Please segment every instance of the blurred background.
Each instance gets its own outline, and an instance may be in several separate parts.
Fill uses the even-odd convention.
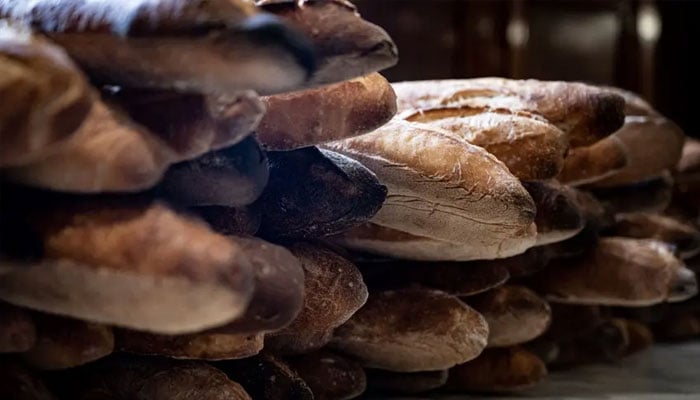
[[[699,99],[700,48],[700,1],[592,0],[502,0],[498,1],[446,0],[354,0],[363,17],[384,27],[396,42],[400,52],[400,61],[397,66],[383,72],[391,81],[494,76],[585,81],[590,83],[619,86],[642,94],[663,113],[677,122],[690,135],[700,137],[700,103]]]

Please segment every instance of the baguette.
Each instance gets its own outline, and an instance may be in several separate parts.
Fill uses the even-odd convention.
[[[36,327],[30,313],[26,310],[6,303],[0,302],[0,354],[5,353],[18,353],[30,350],[36,344]]]
[[[388,122],[396,112],[396,97],[388,81],[378,73],[319,88],[265,97],[262,100],[268,110],[256,131],[257,137],[268,150],[288,150],[355,136],[369,132]]]
[[[500,78],[480,78],[476,79],[405,82],[393,84],[399,100],[399,110],[414,109],[424,109],[442,106],[471,106],[509,109],[513,111],[530,111],[541,115],[568,135],[570,146],[577,147],[589,145],[611,134],[623,125],[625,100],[620,96],[604,89],[580,83],[553,81],[521,80],[511,80]]]
[[[37,159],[46,151],[71,138],[89,113],[94,97],[84,76],[61,49],[37,37],[22,29],[10,25],[5,21],[0,21],[0,167],[24,165]]]
[[[39,310],[95,322],[167,334],[188,333],[224,324],[242,315],[245,311],[253,291],[253,275],[250,261],[238,243],[212,232],[201,222],[180,216],[161,204],[126,199],[81,201],[71,197],[64,201],[45,195],[33,201],[52,205],[47,209],[22,211],[35,231],[39,232],[45,257],[38,261],[3,261],[12,264],[20,264],[18,270],[0,277],[0,298],[11,303]]]
[[[488,327],[483,317],[456,297],[439,291],[416,288],[372,293],[367,302],[348,322],[336,329],[331,346],[351,356],[359,361],[366,367],[383,369],[400,372],[443,370],[472,359],[478,355],[486,345],[488,334]]]
[[[565,184],[575,186],[592,183],[613,175],[628,165],[628,150],[622,142],[616,135],[612,135],[588,146],[573,148],[564,160],[562,169],[556,179]]]
[[[536,207],[535,223],[537,227],[537,237],[536,246],[544,245],[569,239],[579,233],[584,227],[585,220],[576,202],[576,195],[572,193],[565,187],[555,182],[522,182],[525,188],[534,200]]]
[[[377,369],[366,369],[368,391],[397,394],[418,394],[434,390],[440,388],[448,381],[448,370],[409,372],[396,372]]]
[[[445,107],[403,112],[399,117],[408,121],[425,123],[442,129],[474,145],[482,147],[506,165],[511,173],[521,180],[540,180],[554,178],[562,168],[569,141],[563,132],[542,118],[526,112],[514,112],[504,109],[493,109],[463,105],[456,107]]]
[[[121,351],[146,355],[157,355],[180,359],[224,360],[250,357],[259,353],[263,347],[263,335],[257,334],[198,333],[182,335],[162,335],[121,329],[116,331],[117,348]]]
[[[276,15],[311,39],[318,56],[318,68],[307,85],[315,86],[344,81],[361,76],[393,66],[398,60],[397,48],[387,33],[380,27],[362,19],[353,4],[345,0],[257,0],[256,4],[266,11]]]
[[[365,373],[361,366],[352,360],[327,350],[322,350],[317,352],[304,355],[287,360],[288,365],[304,380],[311,390],[315,400],[348,400],[359,396],[365,391],[367,383]]]
[[[700,252],[700,231],[692,225],[664,215],[647,213],[616,214],[616,223],[612,229],[611,234],[618,236],[645,239],[655,239],[672,244],[676,247],[676,251],[680,258],[685,259],[691,258]]]
[[[96,82],[134,87],[144,87],[208,93],[234,93],[240,90],[252,89],[264,95],[293,89],[303,84],[315,69],[315,59],[311,45],[306,38],[271,16],[257,13],[253,6],[242,0],[143,0],[131,1],[127,4],[117,0],[41,0],[29,2],[22,0],[3,0],[0,4],[0,16],[29,24],[62,47]]]
[[[369,134],[329,144],[330,148],[354,158],[371,169],[388,188],[387,200],[372,221],[377,224],[418,236],[469,246],[463,259],[484,259],[505,257],[521,253],[533,244],[534,238],[527,232],[534,219],[535,207],[531,197],[504,165],[480,147],[474,146],[443,131],[420,124],[401,121],[394,121]]]

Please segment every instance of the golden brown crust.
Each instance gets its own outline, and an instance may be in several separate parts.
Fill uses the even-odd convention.
[[[313,393],[315,400],[348,400],[359,396],[365,391],[367,383],[365,373],[360,365],[348,358],[339,355],[327,350],[315,352],[286,360],[288,365],[305,381]]]
[[[267,111],[256,131],[257,138],[268,150],[286,150],[324,143],[355,136],[369,132],[388,122],[396,112],[396,97],[389,82],[377,72],[366,76],[319,88],[265,97],[262,99]]]
[[[556,176],[562,168],[564,157],[568,149],[568,140],[563,132],[542,118],[526,112],[515,112],[505,109],[490,109],[486,107],[463,106],[424,109],[404,112],[398,117],[408,121],[419,122],[443,129],[472,144],[482,147],[506,165],[511,173],[521,180],[537,180],[550,179]]]
[[[565,184],[574,186],[591,183],[598,181],[614,174],[623,168],[628,165],[628,160],[627,149],[622,142],[616,135],[612,135],[588,146],[584,146],[571,149],[564,161],[562,169],[557,177],[559,181]]]
[[[489,328],[489,334],[487,347],[506,347],[524,343],[534,339],[543,334],[549,326],[552,317],[550,308],[548,303],[534,292],[526,287],[514,285],[506,285],[494,289],[481,295],[466,299],[467,303],[484,316]]]
[[[376,369],[366,369],[368,390],[395,394],[416,394],[426,392],[440,388],[448,381],[448,370],[428,371],[422,371],[409,373],[405,372],[395,372]]]
[[[61,49],[50,44],[26,31],[11,26],[5,21],[0,21],[0,95],[0,166],[15,166],[27,164],[40,157],[44,152],[69,139],[73,135],[90,111],[94,96],[84,76]]]
[[[105,104],[97,102],[80,128],[66,142],[47,153],[33,163],[20,167],[8,169],[6,174],[9,178],[22,184],[54,190],[88,193],[134,191],[146,189],[156,184],[175,157],[164,143]]]
[[[36,328],[30,313],[26,310],[0,301],[0,353],[14,353],[28,351],[33,347],[36,341]]]
[[[373,292],[365,305],[347,322],[335,331],[332,343],[333,347],[355,358],[367,367],[402,372],[409,372],[445,369],[476,357],[485,348],[488,335],[487,324],[481,315],[455,297],[439,291],[418,288],[393,291]]]
[[[367,288],[357,267],[349,261],[326,248],[304,243],[290,245],[290,250],[301,262],[305,275],[305,292],[304,305],[297,317],[288,327],[266,336],[265,347],[275,354],[299,354],[320,348],[329,341],[332,330],[347,321],[367,300]]]
[[[548,374],[546,366],[537,356],[519,347],[511,347],[500,349],[488,349],[475,359],[469,362],[454,367],[449,370],[449,377],[444,389],[453,392],[500,392],[521,391],[532,387],[543,381]]]
[[[555,81],[511,80],[500,78],[481,78],[477,79],[404,82],[393,84],[399,99],[399,110],[410,109],[422,109],[440,106],[469,105],[536,112],[566,133],[572,147],[589,145],[612,133],[622,125],[624,116],[624,99],[620,96],[604,89],[580,83]]]
[[[34,368],[41,370],[54,370],[71,368],[92,362],[111,354],[114,349],[114,336],[111,327],[78,320],[63,318],[44,314],[34,313],[33,318],[37,327],[37,339],[34,347],[21,355],[23,361]]]
[[[525,188],[534,200],[536,207],[535,223],[537,227],[537,239],[536,244],[539,246],[562,241],[570,238],[577,234],[584,228],[585,220],[576,200],[576,195],[564,186],[554,181],[548,182],[522,182]]]
[[[375,223],[415,235],[472,246],[472,259],[504,257],[520,253],[533,244],[527,231],[534,218],[534,204],[518,179],[511,174],[504,165],[480,147],[474,146],[443,131],[420,124],[395,120],[369,134],[329,144],[331,148],[358,160],[372,170],[388,188],[388,196],[382,207],[373,219]],[[504,246],[511,239],[514,243]]]
[[[160,203],[146,204],[128,200],[82,201],[74,200],[62,204],[56,199],[46,199],[53,207],[49,210],[28,212],[36,230],[41,232],[45,258],[38,263],[25,265],[16,272],[2,276],[0,280],[0,296],[10,302],[41,310],[93,321],[163,333],[188,333],[223,324],[243,314],[252,293],[252,274],[250,261],[236,243],[213,232],[201,222],[178,215]]]
[[[263,347],[263,334],[200,333],[181,335],[160,335],[120,329],[115,332],[117,350],[128,352],[149,355],[158,355],[181,359],[227,360],[250,357],[259,353]]]

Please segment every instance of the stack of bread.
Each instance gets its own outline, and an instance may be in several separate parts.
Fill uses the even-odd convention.
[[[397,50],[384,30],[362,19],[350,2],[339,0],[0,0],[0,399],[349,399],[370,391],[388,393],[515,391],[543,380],[549,366],[566,366],[630,354],[652,342],[647,314],[677,319],[680,325],[697,316],[691,301],[660,312],[656,304],[689,299],[696,291],[694,275],[680,260],[698,254],[698,144],[689,142],[680,162],[683,133],[632,93],[577,83],[483,79],[390,84],[376,72],[397,62]],[[673,189],[678,200],[669,205]]]

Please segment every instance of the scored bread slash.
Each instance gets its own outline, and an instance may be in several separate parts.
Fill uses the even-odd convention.
[[[410,372],[436,370],[442,370],[474,358],[485,348],[488,336],[488,327],[483,317],[456,297],[439,291],[419,288],[412,288],[393,291],[373,292],[369,297],[367,303],[344,324],[335,330],[331,346],[361,362],[366,367],[383,369],[400,372]]]
[[[240,360],[219,362],[214,365],[221,370],[230,378],[240,383],[254,399],[279,399],[302,400],[314,400],[314,395],[304,380],[282,360],[268,354],[258,356]]]
[[[500,161],[482,149],[439,129],[416,123],[395,120],[369,134],[328,144],[330,148],[357,160],[372,170],[388,189],[387,199],[371,222],[414,235],[458,244],[471,251],[471,256],[462,259],[488,259],[505,257],[521,253],[534,244],[534,236],[527,231],[534,220],[535,206],[531,197],[519,182]]]
[[[627,152],[628,161],[627,165],[610,176],[592,183],[593,187],[611,187],[634,183],[656,177],[664,171],[675,167],[681,156],[685,137],[683,131],[673,122],[661,116],[646,117],[642,116],[627,116],[623,127],[613,135],[621,141]]]
[[[111,327],[87,322],[39,313],[33,313],[32,316],[37,328],[37,338],[35,346],[27,352],[21,354],[20,358],[28,365],[39,370],[55,370],[71,368],[86,364],[107,356],[114,351],[114,335]]]
[[[665,171],[657,177],[646,180],[625,185],[602,188],[590,188],[593,195],[613,214],[637,212],[663,212],[670,205],[673,194],[673,186],[674,182],[673,178],[668,171]]]
[[[388,68],[396,64],[398,60],[398,51],[393,41],[381,27],[362,19],[353,4],[345,0],[256,0],[256,4],[264,10],[274,14],[309,37],[314,46],[318,59],[318,68],[306,86],[315,86],[344,81]]]
[[[261,213],[260,237],[268,238],[316,238],[339,233],[367,221],[377,213],[386,197],[386,188],[370,170],[357,161],[331,151],[310,147],[291,151],[268,153],[270,164],[270,180],[264,192],[252,207]]]
[[[569,145],[566,135],[559,129],[541,117],[522,111],[518,112],[505,109],[492,109],[485,107],[473,107],[464,105],[456,107],[433,108],[403,112],[397,117],[408,121],[424,123],[444,130],[474,145],[482,147],[506,165],[511,173],[521,180],[540,180],[554,178],[562,168]]]
[[[87,116],[91,108],[94,95],[83,75],[64,52],[59,48],[21,28],[10,25],[7,21],[0,21],[0,97],[3,101],[0,111],[0,163],[1,167],[24,165],[40,157],[44,153],[71,138]]]
[[[645,239],[646,238],[660,240],[671,244],[676,247],[676,251],[681,259],[688,259],[700,253],[700,231],[694,226],[689,223],[682,222],[674,218],[659,214],[643,213],[616,214],[616,222],[611,231],[611,235],[626,237]]]
[[[603,139],[588,146],[579,147],[571,149],[564,160],[562,169],[556,178],[562,183],[573,186],[594,183],[605,178],[613,175],[628,165],[628,150],[620,139],[616,135],[612,135]]]
[[[533,387],[543,381],[548,373],[545,364],[534,354],[520,347],[507,347],[509,348],[489,349],[485,350],[480,356],[473,360],[450,369],[448,380],[444,387],[444,391],[451,392],[477,392],[492,393],[520,391]]]
[[[30,25],[59,45],[99,83],[210,93],[233,93],[240,90],[252,89],[262,94],[270,94],[294,89],[302,85],[315,70],[315,55],[310,42],[304,36],[269,14],[257,13],[255,7],[243,0],[138,0],[126,2],[118,0],[91,1],[87,0],[2,0],[0,4],[0,16]]]
[[[327,350],[322,350],[285,360],[289,367],[303,379],[312,391],[315,400],[345,400],[357,397],[365,391],[367,385],[365,372],[361,366],[352,360]]]
[[[571,146],[576,147],[589,145],[611,134],[623,125],[624,117],[624,98],[605,89],[585,84],[574,82],[527,80],[513,80],[501,78],[479,78],[476,79],[402,82],[393,84],[399,100],[399,110],[420,109],[449,106],[470,106],[508,109],[514,111],[529,111],[541,115],[564,132],[567,136]]]
[[[175,164],[168,169],[158,187],[169,198],[176,202],[185,206],[218,206],[239,207],[253,203],[262,193],[269,180],[269,169],[267,156],[254,137],[250,136],[234,146],[207,153],[195,159]]]
[[[526,287],[508,284],[491,290],[481,295],[465,299],[465,302],[479,312],[487,322],[489,329],[489,333],[487,347],[505,347],[525,343],[536,338],[541,335],[548,329],[552,316],[548,302]]]
[[[206,95],[191,93],[183,93],[172,90],[154,90],[117,87],[104,89],[101,93],[108,101],[126,112],[131,119],[147,128],[151,133],[159,138],[174,152],[177,161],[193,159],[205,153],[233,146],[239,143],[253,132],[265,111],[264,104],[254,91],[242,91],[227,95]]]
[[[579,233],[584,227],[585,221],[576,201],[576,196],[569,189],[554,181],[549,182],[523,182],[523,185],[535,202],[536,210],[535,223],[537,227],[537,238],[536,245],[539,246],[562,241],[570,238]]]
[[[547,299],[553,302],[596,305],[613,305],[639,307],[667,301],[682,301],[696,295],[698,291],[695,274],[676,258],[667,244],[656,240],[613,237],[606,237],[600,239],[595,247],[577,259],[555,260],[543,271],[531,279],[530,283],[546,295]]]
[[[10,359],[4,358],[0,360],[0,398],[7,399],[30,400],[55,400],[56,398],[49,390],[39,376],[38,376],[20,363]]]
[[[39,261],[2,260],[4,264],[19,264],[18,270],[0,277],[0,298],[11,303],[39,310],[101,323],[166,334],[188,333],[226,324],[245,312],[253,290],[252,265],[240,246],[229,239],[213,232],[203,222],[178,215],[161,203],[122,198],[88,199],[53,197],[47,194],[40,196],[30,195],[14,200],[4,197],[6,201],[25,202],[14,212],[22,212],[32,228],[39,232],[44,254]]]
[[[396,372],[377,369],[366,369],[368,391],[375,392],[398,394],[418,394],[434,390],[440,388],[448,381],[448,370],[409,372]]]
[[[214,400],[251,400],[251,398],[241,385],[231,380],[221,371],[203,362],[173,360],[156,357],[137,357],[126,355],[116,355],[87,365],[51,375],[50,386],[60,397],[80,400],[112,398],[162,400],[183,400],[187,399]]]
[[[372,131],[389,121],[396,112],[396,97],[390,83],[377,72],[366,76],[319,88],[269,96],[261,98],[267,110],[256,131],[257,138],[269,150],[289,150],[351,137]]]
[[[35,345],[37,334],[35,324],[29,311],[0,301],[0,354],[5,353],[16,353],[28,351]]]
[[[108,105],[102,102],[96,102],[81,127],[64,143],[45,153],[42,157],[27,165],[7,169],[6,174],[9,179],[22,184],[51,190],[86,193],[119,192],[139,191],[150,188],[160,180],[167,167],[174,159],[174,154],[161,140]]]
[[[224,360],[250,357],[259,353],[263,347],[263,334],[242,334],[210,333],[206,332],[182,335],[161,335],[120,329],[115,331],[117,349],[121,351],[146,355],[157,355],[180,359]]]
[[[322,347],[330,341],[333,330],[345,322],[361,307],[365,304],[368,294],[360,272],[353,263],[326,248],[306,243],[296,243],[287,247],[299,259],[304,270],[305,293],[303,308],[294,321],[284,329],[267,334],[265,340],[265,348],[274,354],[289,355],[306,353]]]

